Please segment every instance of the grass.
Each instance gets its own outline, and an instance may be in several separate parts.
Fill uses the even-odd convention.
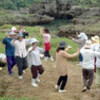
[[[50,52],[52,56],[56,57],[55,56],[56,50],[58,46],[60,41],[66,41],[68,45],[70,45],[74,48],[72,49],[71,49],[70,53],[71,53],[75,52],[78,46],[77,44],[76,44],[72,41],[68,39],[63,37],[59,37],[55,38],[52,37],[51,42],[51,47],[52,47]],[[43,47],[43,39],[40,34],[40,31],[39,31],[41,27],[44,27],[42,26],[25,26],[26,31],[29,32],[29,37],[34,37],[38,39],[40,41],[39,46],[42,47]],[[4,25],[0,27],[0,29],[4,30],[7,29],[5,30],[9,29],[7,30],[11,29],[12,25]],[[0,52],[4,53],[5,51],[5,47],[2,43],[2,42],[0,42]],[[5,32],[1,32],[0,35],[0,41],[1,41],[5,38],[6,35]],[[52,36],[53,34],[52,34],[54,31],[53,27],[51,31],[50,29],[51,33]],[[17,28],[19,27],[17,26],[16,26]],[[53,33],[55,34],[57,33]]]

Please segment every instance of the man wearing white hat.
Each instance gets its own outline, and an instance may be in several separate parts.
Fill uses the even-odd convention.
[[[7,61],[7,65],[9,74],[12,75],[13,74],[12,69],[15,65],[16,64],[15,55],[14,57],[15,49],[12,45],[11,42],[13,39],[14,37],[15,39],[16,33],[12,32],[8,32],[6,37],[4,38],[2,42],[3,42],[3,45],[4,43],[6,48],[5,49]]]
[[[37,44],[39,41],[37,39],[33,38],[31,41],[31,45],[32,45],[28,50],[29,59],[29,63],[31,68],[32,76],[32,81],[31,85],[35,87],[39,87],[38,86],[36,83],[36,81],[40,82],[39,78],[40,74],[41,76],[44,71],[44,69],[42,65],[40,57],[40,53],[44,53],[45,51],[41,48],[38,47]]]
[[[84,87],[82,91],[83,92],[88,91],[86,90],[90,90],[90,88],[93,82],[94,74],[94,67],[95,69],[94,64],[94,58],[99,56],[100,58],[100,53],[98,52],[93,51],[91,48],[92,42],[89,40],[88,40],[85,45],[83,50],[82,48],[80,52],[81,52],[83,58],[82,65],[83,70],[82,71],[83,75],[83,79]]]

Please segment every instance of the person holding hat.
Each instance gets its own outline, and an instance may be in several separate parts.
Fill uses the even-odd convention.
[[[59,44],[59,45],[56,52],[56,67],[59,77],[57,84],[55,87],[57,89],[59,89],[60,94],[61,92],[65,92],[64,88],[65,88],[68,78],[68,67],[66,59],[71,58],[73,58],[79,55],[79,48],[76,53],[72,54],[67,53],[67,51],[72,47],[69,46],[66,48],[67,45],[65,41],[61,41]]]
[[[37,39],[33,38],[32,40],[31,38],[31,46],[28,50],[29,59],[29,63],[31,68],[32,77],[32,81],[31,85],[35,87],[39,87],[38,86],[36,83],[36,81],[40,82],[40,78],[39,80],[40,75],[42,75],[44,71],[44,69],[42,65],[40,57],[40,53],[44,53],[44,50],[41,48],[40,48],[37,46],[39,41]]]
[[[12,39],[12,44],[15,48],[15,50],[16,62],[18,67],[18,71],[19,79],[23,79],[23,76],[22,76],[25,69],[28,67],[27,62],[27,58],[26,45],[31,43],[30,42],[31,39],[23,39],[23,35],[20,33],[18,33],[18,38],[13,40]]]
[[[78,39],[72,38],[72,39],[75,43],[79,44],[80,51],[84,46],[85,44],[88,39],[87,35],[83,32],[79,33],[81,34],[76,33],[76,35]],[[83,59],[81,53],[79,55],[79,59],[80,63],[76,65],[81,65]]]
[[[15,49],[12,45],[11,42],[13,39],[14,37],[15,39],[16,33],[9,31],[11,32],[8,32],[6,37],[4,38],[2,42],[3,42],[4,45],[5,43],[5,49],[7,62],[8,71],[11,76],[13,74],[12,70],[16,63],[15,56],[14,57]]]
[[[96,52],[91,49],[92,43],[90,40],[88,40],[85,45],[83,50],[82,48],[81,51],[80,51],[82,55],[83,58],[82,65],[83,70],[82,68],[83,78],[83,87],[84,85],[82,92],[84,92],[88,90],[90,90],[91,86],[93,82],[94,74],[94,67],[95,69],[94,64],[94,58],[96,57],[100,57],[100,53]]]

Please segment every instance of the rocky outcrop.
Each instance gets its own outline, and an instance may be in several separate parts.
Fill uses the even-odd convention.
[[[43,3],[39,3],[33,4],[31,8],[30,9],[30,13],[33,14],[33,13],[41,15],[48,15],[52,17],[59,18],[63,18],[61,19],[66,18],[67,18],[71,16],[72,19],[72,15],[69,15],[69,13],[67,13],[71,8],[71,4],[67,3],[69,2],[61,3],[63,2],[58,3],[54,2],[41,2]]]
[[[7,24],[18,24],[22,25],[20,24],[25,25],[33,25],[42,24],[46,24],[51,22],[55,19],[53,18],[45,15],[41,16],[43,15],[33,14],[24,14],[16,13],[12,14],[14,13],[10,14],[6,13],[6,15],[0,15],[0,25]]]

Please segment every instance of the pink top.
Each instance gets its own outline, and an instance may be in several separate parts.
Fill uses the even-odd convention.
[[[49,43],[50,42],[50,38],[51,38],[50,34],[43,34],[44,42],[45,43]]]

